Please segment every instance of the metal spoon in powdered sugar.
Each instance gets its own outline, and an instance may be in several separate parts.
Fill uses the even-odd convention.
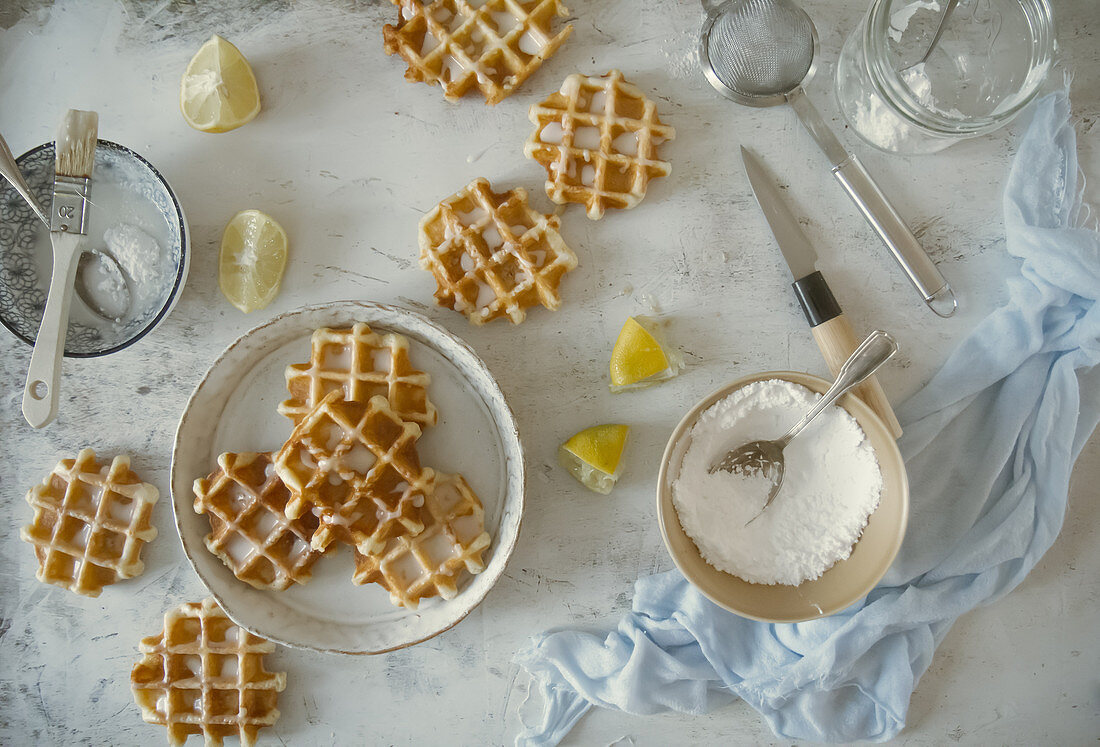
[[[785,465],[783,451],[787,444],[807,426],[818,415],[836,400],[869,377],[899,349],[896,341],[886,332],[877,329],[867,337],[844,363],[831,386],[809,412],[804,415],[788,432],[778,439],[753,441],[730,451],[713,463],[708,471],[712,474],[720,470],[743,475],[763,474],[772,484],[765,504],[753,518],[746,522],[746,526],[760,516],[774,500],[783,483]]]

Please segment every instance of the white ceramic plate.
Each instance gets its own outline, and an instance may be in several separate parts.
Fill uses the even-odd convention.
[[[256,634],[284,645],[341,653],[380,653],[421,642],[456,625],[482,600],[500,576],[516,542],[524,501],[524,457],[514,417],[491,373],[468,345],[423,317],[400,308],[361,302],[340,302],[288,312],[244,334],[216,360],[190,398],[177,429],[171,468],[172,503],[179,535],[193,568],[229,616],[238,624]],[[192,481],[214,471],[219,453],[277,450],[290,434],[291,422],[276,412],[276,405],[287,397],[284,375],[287,364],[309,361],[311,333],[318,327],[345,327],[363,321],[379,332],[396,332],[409,338],[412,364],[432,375],[430,395],[440,414],[438,426],[427,428],[417,447],[423,464],[444,472],[462,472],[484,503],[487,529],[492,537],[484,571],[461,582],[459,594],[453,600],[426,599],[415,612],[392,606],[387,592],[375,584],[357,586],[352,583],[353,560],[350,548],[342,547],[317,561],[311,582],[282,591],[261,591],[238,580],[202,543],[210,529],[209,520],[193,511]]]

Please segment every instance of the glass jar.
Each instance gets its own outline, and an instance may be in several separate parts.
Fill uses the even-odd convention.
[[[1047,0],[961,0],[948,18],[939,42],[924,62],[920,62],[942,19],[947,0],[875,0],[861,23],[846,40],[836,66],[836,91],[841,110],[851,127],[869,144],[884,151],[909,154],[934,153],[964,139],[997,130],[1013,118],[1036,96],[1053,63],[1054,39],[1052,13]]]

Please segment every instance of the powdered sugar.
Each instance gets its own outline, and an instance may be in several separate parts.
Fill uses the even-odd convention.
[[[138,226],[123,222],[113,225],[104,231],[103,238],[108,249],[124,271],[139,285],[157,285],[163,283],[169,270],[163,251],[155,238]]]
[[[751,383],[706,409],[687,436],[691,439],[672,487],[673,501],[683,529],[695,542],[705,560],[716,568],[755,583],[795,585],[818,577],[839,560],[847,558],[878,502],[883,486],[882,474],[870,444],[855,419],[840,407],[831,406],[785,448],[786,475],[780,493],[759,518],[745,526],[765,503],[770,484],[763,476],[748,477],[721,471],[709,475],[708,467],[726,451],[753,440],[780,437],[821,396],[797,384],[775,379]]]

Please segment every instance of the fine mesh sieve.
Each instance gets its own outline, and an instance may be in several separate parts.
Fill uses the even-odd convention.
[[[699,51],[699,62],[709,82],[722,95],[739,103],[758,107],[789,103],[831,164],[833,174],[896,260],[928,306],[939,316],[951,316],[958,305],[950,287],[908,226],[854,154],[848,153],[801,88],[813,75],[818,42],[815,27],[807,14],[790,0],[703,0],[708,13],[701,32]]]
[[[726,3],[712,16],[713,22],[704,32],[705,58],[704,65],[711,73],[737,100],[756,105],[769,105],[782,102],[782,96],[798,87],[811,75],[816,45],[816,33],[812,21],[803,10],[784,0],[749,0],[745,2]]]

